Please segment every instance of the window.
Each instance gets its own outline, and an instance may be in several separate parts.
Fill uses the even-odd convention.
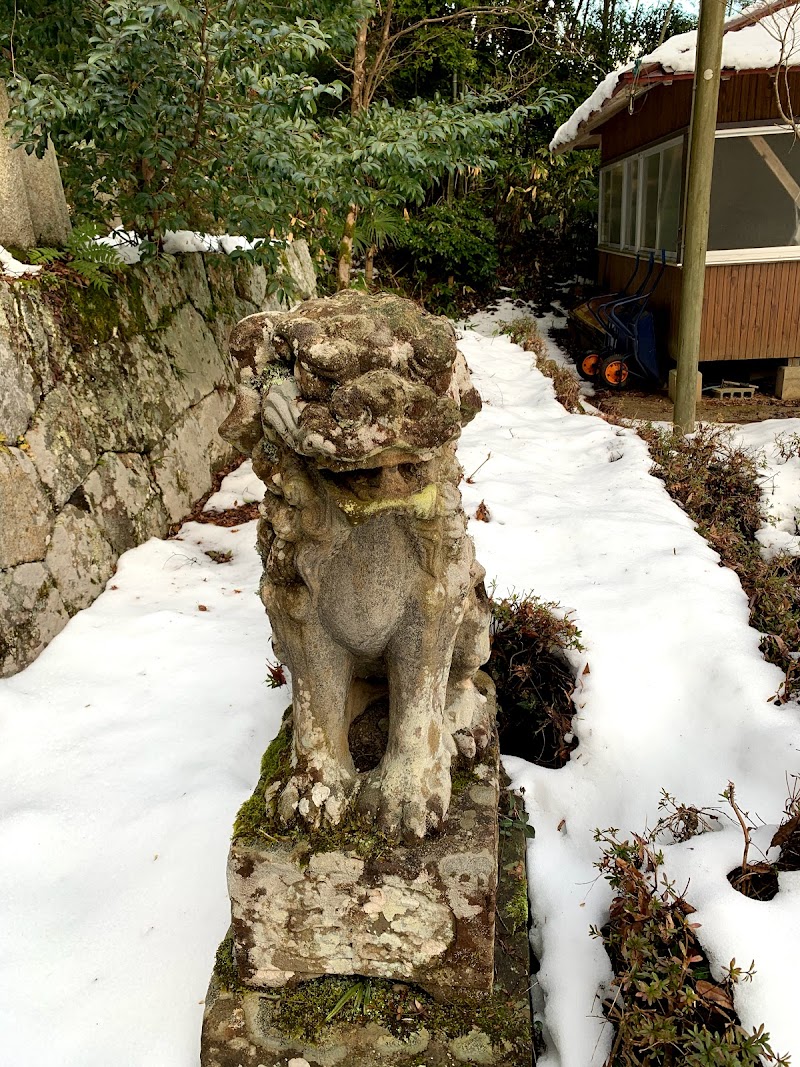
[[[715,145],[709,228],[709,252],[721,252],[729,250],[783,249],[789,256],[800,257],[800,145],[789,131],[769,129],[718,133]]]
[[[638,213],[639,183],[639,163],[638,159],[626,161],[625,165],[627,169],[626,224],[624,246],[630,248],[636,247],[637,241]]]
[[[600,244],[633,251],[646,250],[659,251],[663,248],[669,253],[677,254],[683,179],[683,140],[681,139],[629,158],[601,170],[600,216],[599,233]]]

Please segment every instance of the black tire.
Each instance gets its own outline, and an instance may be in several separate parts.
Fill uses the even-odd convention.
[[[602,361],[602,356],[595,351],[590,350],[581,354],[576,361],[576,365],[579,377],[587,381],[594,382],[599,374]]]
[[[618,354],[611,354],[602,360],[596,382],[604,388],[620,391],[626,387],[631,374],[624,357]]]

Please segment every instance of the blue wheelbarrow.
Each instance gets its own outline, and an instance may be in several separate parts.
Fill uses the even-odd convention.
[[[647,306],[664,273],[667,254],[662,250],[657,268],[654,253],[650,253],[646,269],[637,286],[641,257],[636,258],[634,269],[624,288],[619,292],[597,296],[579,306],[570,313],[571,321],[582,339],[581,350],[575,361],[580,376],[610,389],[624,389],[632,377],[650,385],[661,385],[663,377],[658,358],[653,317]]]

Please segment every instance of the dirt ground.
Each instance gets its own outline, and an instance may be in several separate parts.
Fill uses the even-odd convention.
[[[749,423],[771,419],[800,418],[800,401],[784,401],[768,395],[757,394],[751,399],[722,399],[702,398],[697,407],[697,421],[719,423]],[[605,413],[617,417],[650,421],[672,421],[673,406],[666,393],[654,393],[630,389],[620,392],[596,388],[596,392],[589,402]]]
[[[800,400],[780,400],[767,392],[757,392],[752,399],[720,399],[703,397],[697,407],[697,420],[714,423],[735,423],[742,424],[775,419],[800,418]],[[673,406],[668,397],[666,389],[647,391],[630,387],[620,391],[603,389],[595,384],[595,394],[589,401],[602,412],[615,417],[648,421],[671,422],[673,414]],[[574,357],[579,353],[575,341],[567,328],[550,328],[549,335],[564,351]]]

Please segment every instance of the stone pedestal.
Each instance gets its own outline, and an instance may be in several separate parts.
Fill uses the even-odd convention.
[[[202,1040],[201,1067],[286,1067],[293,1059],[314,1067],[442,1067],[461,1063],[529,1067],[532,1058],[525,831],[515,814],[523,805],[503,787],[496,733],[471,765],[456,766],[452,775],[452,799],[444,829],[409,846],[388,839],[375,827],[354,818],[334,829],[312,831],[299,825],[288,831],[263,803],[272,785],[291,773],[291,708],[280,731],[263,758],[261,780],[237,817],[228,865],[232,925],[219,950],[207,998]],[[349,744],[359,771],[368,770],[380,760],[389,710],[377,703],[352,725]],[[484,674],[475,680],[493,705],[493,686]]]
[[[452,982],[446,1000],[442,1002],[443,985],[438,986],[439,1000],[404,982],[355,976],[321,978],[270,992],[257,991],[243,983],[233,929],[220,947],[206,1002],[201,1055],[202,1067],[390,1067],[454,1067],[459,1064],[484,1064],[493,1067],[530,1067],[533,1053],[529,992],[529,958],[524,829],[505,814],[506,793],[501,794],[503,832],[499,839],[499,878],[492,948],[494,979],[492,990],[477,994],[457,985],[456,967],[440,960],[438,973]],[[438,965],[433,956],[432,973]]]
[[[340,845],[317,850],[313,837],[287,840],[241,839],[234,841],[229,855],[228,876],[236,964],[240,981],[252,990],[270,990],[325,975],[357,975],[412,981],[445,1001],[454,994],[489,993],[492,987],[495,903],[497,883],[499,769],[497,743],[493,741],[470,772],[457,773],[445,831],[409,847],[385,841],[360,825],[342,830]]]
[[[4,86],[0,83],[0,244],[17,246],[24,249],[37,245],[62,245],[68,238],[71,230],[68,210],[54,148],[50,144],[42,160],[35,155],[28,155],[24,148],[14,148],[12,140],[3,128],[9,116],[9,100]]]

